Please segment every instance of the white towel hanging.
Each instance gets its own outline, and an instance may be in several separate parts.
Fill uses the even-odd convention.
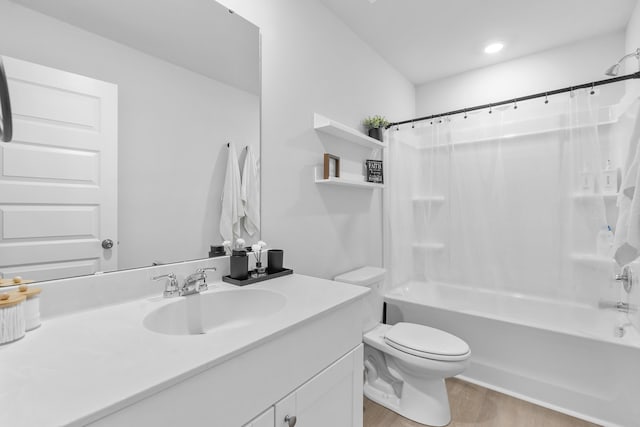
[[[244,222],[244,228],[251,237],[260,230],[260,185],[259,164],[257,160],[253,155],[252,149],[248,145],[244,165],[242,179],[241,199],[242,199],[245,212]]]
[[[238,157],[233,143],[228,143],[228,156],[224,184],[221,201],[222,206],[220,219],[219,232],[224,240],[233,241],[241,236],[241,219],[244,215],[244,209],[241,197],[241,181]]]

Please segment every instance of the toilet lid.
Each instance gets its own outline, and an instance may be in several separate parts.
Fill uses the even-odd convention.
[[[390,328],[386,333],[384,338],[386,343],[395,349],[420,357],[437,360],[462,360],[468,357],[470,352],[468,344],[461,339],[449,333],[433,328],[422,325],[401,322]]]

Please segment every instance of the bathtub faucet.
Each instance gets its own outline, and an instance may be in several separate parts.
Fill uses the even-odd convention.
[[[608,301],[600,301],[598,305],[600,309],[614,309],[620,312],[629,313],[633,313],[637,312],[637,306],[620,301],[616,302]]]
[[[616,274],[615,280],[622,282],[624,288],[627,293],[630,293],[633,285],[633,281],[634,277],[631,268],[627,265],[623,267],[621,274]]]

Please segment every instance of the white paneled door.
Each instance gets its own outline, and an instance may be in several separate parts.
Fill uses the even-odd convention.
[[[26,279],[43,280],[114,270],[117,266],[117,85],[3,56],[8,81],[13,112],[14,133],[13,142],[0,143],[0,271],[6,277],[19,275]],[[109,246],[109,240],[113,242],[113,247],[108,250],[102,246]]]

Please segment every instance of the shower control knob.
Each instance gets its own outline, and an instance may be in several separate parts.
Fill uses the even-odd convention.
[[[111,239],[104,239],[101,244],[102,248],[106,249],[110,249],[113,247],[114,243]]]
[[[633,285],[633,274],[631,268],[628,266],[624,266],[621,274],[616,274],[615,279],[617,281],[621,281],[626,292],[630,293],[631,290]]]
[[[284,422],[287,423],[288,427],[293,427],[295,426],[297,422],[297,418],[296,416],[292,416],[286,415],[284,419]]]

